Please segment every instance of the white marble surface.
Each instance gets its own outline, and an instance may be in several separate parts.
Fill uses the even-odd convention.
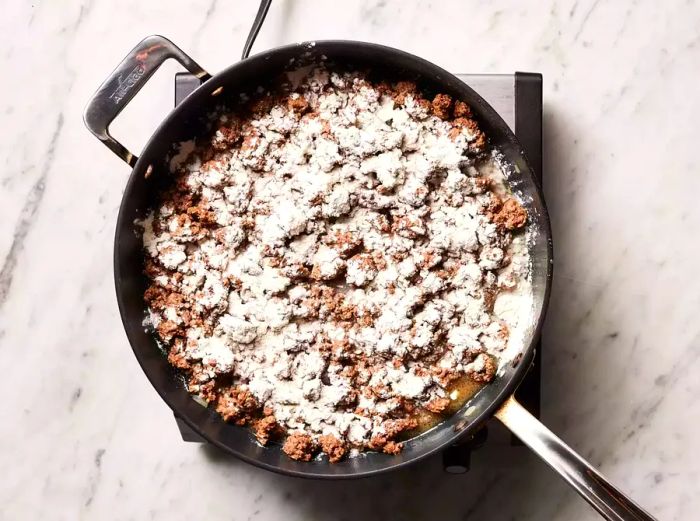
[[[564,520],[597,518],[582,501],[524,449],[478,451],[473,472],[463,476],[444,475],[437,460],[385,477],[357,482],[317,483],[276,476],[180,439],[170,413],[142,374],[123,334],[114,297],[111,263],[113,229],[128,168],[84,130],[80,114],[89,95],[130,47],[147,34],[160,33],[171,38],[212,72],[237,59],[257,5],[252,1],[34,1],[12,0],[3,3],[0,29],[2,81],[0,85],[0,353],[4,373],[0,411],[0,519],[335,519],[423,519]],[[349,38],[380,42],[413,52],[455,71],[485,72],[540,71],[545,77],[546,194],[553,220],[556,260],[554,291],[545,333],[543,420],[662,520],[696,519],[700,506],[700,412],[699,229],[700,162],[698,158],[700,7],[693,1],[656,1],[470,2],[336,2],[276,0],[255,49],[306,39]],[[113,129],[135,151],[172,105],[172,64],[157,76]]]

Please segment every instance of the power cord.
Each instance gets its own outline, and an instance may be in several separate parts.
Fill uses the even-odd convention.
[[[249,34],[244,46],[242,53],[242,59],[246,59],[249,55],[255,40],[264,21],[272,1],[273,0],[262,0]]]

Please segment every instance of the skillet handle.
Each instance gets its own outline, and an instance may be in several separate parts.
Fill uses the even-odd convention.
[[[133,168],[138,158],[112,137],[109,132],[109,125],[139,91],[158,68],[168,59],[174,58],[202,82],[212,77],[186,54],[168,39],[157,35],[147,37],[134,47],[104,82],[88,102],[84,112],[84,121],[88,129],[113,152]]]
[[[607,520],[616,521],[656,521],[653,517],[615,487],[610,482],[532,415],[511,396],[500,408],[495,415],[504,425],[541,458],[566,481],[592,506]]]

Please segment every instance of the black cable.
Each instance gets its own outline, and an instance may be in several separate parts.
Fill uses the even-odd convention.
[[[262,0],[249,34],[244,46],[242,53],[242,59],[246,59],[249,55],[253,45],[267,14],[272,0]]]

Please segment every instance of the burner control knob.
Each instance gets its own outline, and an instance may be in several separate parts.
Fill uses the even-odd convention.
[[[443,465],[445,472],[452,474],[462,474],[469,471],[470,465],[471,447],[467,444],[456,444],[448,447],[443,453]]]
[[[452,474],[460,474],[468,472],[470,468],[471,455],[471,451],[480,447],[486,442],[488,435],[488,430],[486,426],[483,426],[471,437],[450,446],[443,452],[443,465],[445,472]]]

